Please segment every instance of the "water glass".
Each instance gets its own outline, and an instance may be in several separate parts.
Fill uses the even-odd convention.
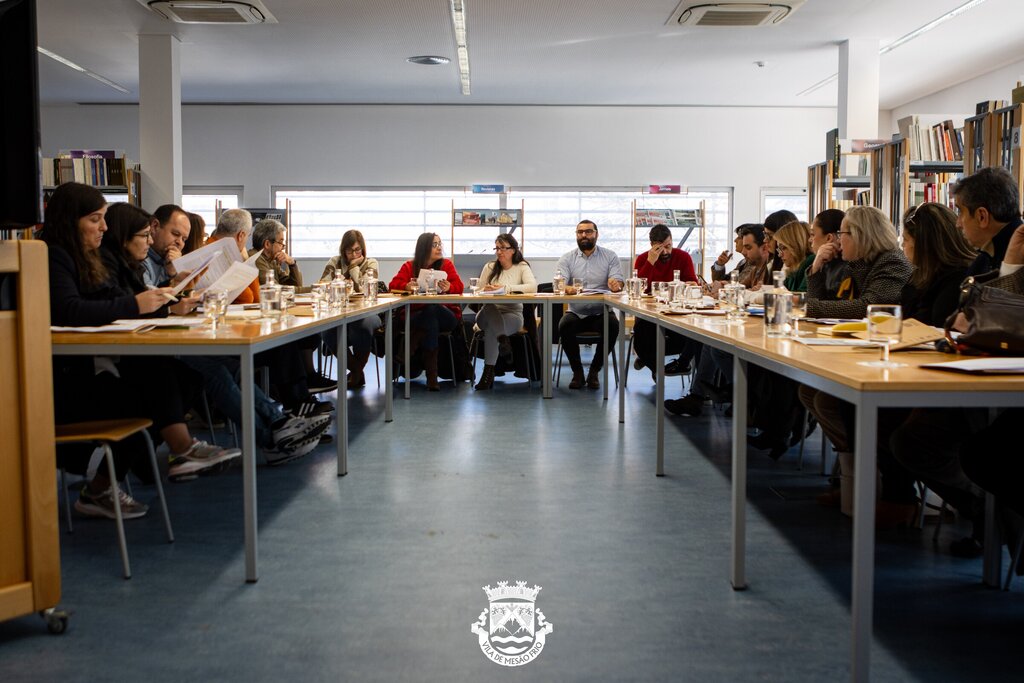
[[[330,283],[328,290],[328,307],[331,312],[336,312],[341,310],[346,304],[347,296],[347,290],[346,281],[337,277],[335,280]]]
[[[739,283],[726,285],[723,289],[729,302],[729,307],[727,310],[727,319],[731,321],[740,321],[747,316],[745,290],[745,286]]]
[[[907,364],[889,361],[891,343],[900,341],[902,334],[902,309],[900,305],[868,305],[867,310],[867,324],[869,341],[877,343],[881,349],[881,356],[879,360],[873,361],[863,361],[858,364],[870,367],[889,368],[903,367]]]
[[[287,315],[288,310],[294,306],[296,291],[296,287],[289,285],[280,286],[280,306],[282,315]]]
[[[689,285],[685,287],[684,294],[684,305],[691,310],[695,311],[703,304],[703,292],[700,286],[696,285]]]
[[[763,293],[764,300],[765,332],[767,337],[786,337],[789,329],[789,316],[792,305],[791,293],[785,290],[781,291],[771,290]]]
[[[368,275],[364,281],[364,300],[366,304],[375,304],[378,300],[378,281],[374,275]],[[367,272],[373,273],[373,271],[371,270]]]
[[[476,295],[479,289],[480,278],[476,277],[470,277],[469,282],[470,290],[473,295]]]
[[[260,287],[260,310],[262,319],[275,320],[280,318],[282,310],[281,301],[281,287],[275,284],[268,284]]]
[[[790,313],[791,331],[792,337],[797,337],[801,336],[799,328],[799,322],[806,317],[806,305],[807,301],[805,292],[791,292],[791,308]]]
[[[579,295],[583,293],[582,292],[585,286],[583,279],[579,278],[572,278],[572,285],[575,294]]]
[[[669,283],[662,281],[654,283],[655,296],[657,303],[662,304],[668,303],[669,295]]]
[[[216,334],[218,322],[222,321],[226,314],[228,302],[227,301],[227,292],[223,290],[208,290],[203,295],[202,299],[204,310],[204,314],[211,325],[211,330],[214,335]]]
[[[427,278],[425,294],[429,296],[433,296],[438,294],[437,284],[435,278],[429,277],[431,278]]]
[[[319,315],[325,312],[328,306],[328,285],[324,283],[318,283],[311,286],[312,308],[314,315]]]

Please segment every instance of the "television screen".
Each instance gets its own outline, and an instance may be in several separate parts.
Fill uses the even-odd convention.
[[[0,227],[15,227],[33,225],[42,221],[41,170],[41,149],[39,119],[38,64],[35,0],[0,0],[0,83],[3,89],[3,104],[0,108],[0,218]]]

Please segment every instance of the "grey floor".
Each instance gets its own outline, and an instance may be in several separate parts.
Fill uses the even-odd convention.
[[[352,398],[350,475],[336,478],[333,446],[324,446],[291,466],[259,469],[260,581],[243,584],[241,479],[237,470],[168,487],[177,543],[166,544],[157,514],[128,524],[134,579],[122,581],[111,523],[80,519],[73,535],[62,534],[63,607],[74,611],[68,633],[50,637],[36,616],[0,623],[0,681],[196,681],[235,680],[391,681],[536,680],[836,681],[848,678],[850,521],[805,499],[784,500],[768,488],[820,487],[818,435],[809,441],[808,467],[797,472],[795,450],[777,463],[751,452],[747,592],[734,592],[729,586],[729,420],[711,410],[700,418],[669,418],[666,478],[654,477],[654,389],[644,373],[632,372],[625,426],[617,423],[617,404],[588,391],[555,390],[555,400],[541,400],[540,388],[510,377],[490,393],[475,395],[468,383],[430,395],[416,382],[409,402],[396,398],[394,423],[383,423],[383,395],[372,385]],[[931,530],[881,533],[878,538],[873,680],[1019,680],[1024,578],[1008,594],[980,586],[980,562],[954,559],[943,548],[966,529],[955,524],[945,529],[939,551],[931,545]],[[554,628],[540,657],[519,669],[503,668],[485,659],[469,627],[488,603],[481,586],[520,579],[543,587],[536,604]],[[152,499],[152,488],[136,487],[139,498]],[[671,379],[668,396],[675,395],[680,380]]]

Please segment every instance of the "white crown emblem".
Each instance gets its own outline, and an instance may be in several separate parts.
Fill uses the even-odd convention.
[[[482,588],[491,602],[504,599],[522,599],[534,602],[542,587],[534,585],[532,588],[527,587],[525,581],[516,581],[515,586],[510,586],[508,581],[499,581],[494,589],[489,585]]]

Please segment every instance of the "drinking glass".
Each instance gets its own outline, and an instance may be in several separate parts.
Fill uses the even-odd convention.
[[[879,344],[881,351],[881,359],[874,361],[861,361],[860,365],[883,368],[894,368],[907,366],[907,364],[889,361],[890,345],[894,342],[899,342],[902,334],[902,308],[898,305],[868,305],[867,311],[868,340]]]
[[[747,316],[745,292],[746,288],[741,284],[730,284],[723,287],[729,304],[726,316],[728,320],[738,322]]]
[[[280,287],[280,303],[282,315],[286,315],[289,309],[294,306],[296,291],[296,286],[285,285]]]
[[[584,281],[580,278],[572,278],[572,285],[574,289],[574,293],[578,295],[582,294],[582,290],[583,290],[585,286]]]
[[[655,283],[654,290],[655,288],[655,295],[657,303],[662,304],[667,304],[669,295],[669,282],[660,281]]]
[[[789,316],[791,323],[791,333],[793,337],[797,337],[801,336],[799,328],[799,322],[806,317],[806,292],[791,292],[791,299],[792,302]]]
[[[324,312],[328,304],[327,300],[328,294],[328,285],[324,283],[318,283],[311,286],[312,308],[314,315],[319,315]]]
[[[430,296],[437,295],[438,291],[436,281],[433,277],[427,279],[426,289],[425,293]]]
[[[275,284],[270,284],[260,287],[260,306],[261,318],[269,320],[276,320],[280,318],[281,314],[281,287]]]
[[[687,285],[684,291],[684,306],[695,312],[703,303],[703,293],[699,285]]]
[[[223,290],[208,290],[203,295],[202,299],[204,310],[204,314],[211,325],[211,332],[216,335],[218,322],[221,322],[226,314],[227,308],[227,292]]]
[[[473,295],[476,295],[479,289],[479,277],[471,277],[469,280],[470,290]]]

